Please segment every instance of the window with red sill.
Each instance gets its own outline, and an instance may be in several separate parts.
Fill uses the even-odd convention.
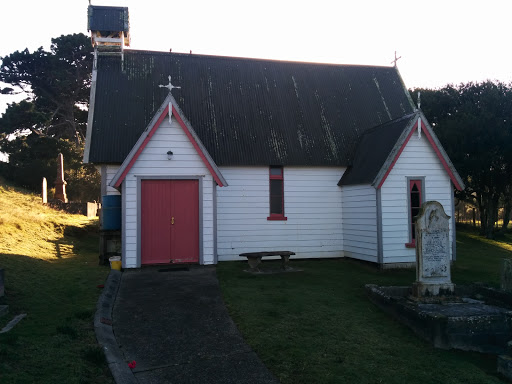
[[[416,238],[414,217],[418,215],[423,201],[423,181],[420,179],[408,179],[408,190],[409,194],[408,198],[409,210],[409,243],[406,244],[406,247],[414,248],[416,245]]]
[[[267,220],[288,220],[284,215],[284,187],[283,166],[270,166],[269,171],[269,196],[270,214],[267,218]]]

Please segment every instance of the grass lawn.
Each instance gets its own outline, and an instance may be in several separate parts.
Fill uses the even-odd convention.
[[[0,384],[21,383],[113,383],[102,352],[96,341],[93,326],[93,317],[100,290],[96,285],[103,284],[109,271],[108,267],[98,267],[98,245],[97,220],[90,220],[83,216],[61,213],[41,205],[39,197],[23,193],[2,183],[0,187],[0,268],[5,268],[5,284],[6,296],[0,300],[10,306],[10,314],[0,319],[0,329],[17,314],[26,313],[26,317],[8,333],[0,334]]]
[[[305,272],[254,276],[241,271],[247,267],[246,262],[227,262],[219,264],[217,270],[224,299],[233,318],[247,341],[273,373],[284,383],[481,383],[503,383],[496,371],[496,357],[477,353],[439,350],[419,338],[410,330],[383,313],[367,299],[363,287],[368,283],[387,285],[410,285],[415,279],[415,270],[381,271],[370,265],[349,259],[334,260],[294,261],[292,266],[302,268]],[[452,270],[453,280],[457,285],[477,281],[498,285],[501,259],[512,256],[512,239],[509,235],[498,241],[486,241],[469,231],[459,231],[457,243],[458,258]]]

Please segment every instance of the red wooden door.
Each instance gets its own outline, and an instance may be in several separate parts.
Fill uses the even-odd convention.
[[[169,204],[170,192],[170,185],[168,181],[160,180],[143,180],[141,186],[141,260],[142,264],[149,264],[170,263],[170,245],[171,217],[170,213],[171,205]]]
[[[141,264],[180,263],[197,263],[199,259],[199,225],[198,180],[142,180],[141,190]]]
[[[182,263],[197,263],[199,260],[199,229],[198,180],[172,180],[171,215],[171,262]]]

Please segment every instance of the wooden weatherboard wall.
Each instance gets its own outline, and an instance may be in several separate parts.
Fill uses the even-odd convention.
[[[405,244],[409,242],[408,199],[408,179],[424,179],[423,201],[435,200],[441,203],[446,212],[452,212],[452,205],[453,186],[449,176],[424,134],[419,138],[415,130],[400,156],[381,187],[383,263],[415,263],[415,248],[405,248]],[[452,221],[450,221],[450,242],[453,241],[454,230]]]
[[[369,185],[350,185],[342,187],[342,212],[343,210],[342,224],[344,244],[344,252],[345,256],[373,262],[377,262],[377,213],[376,192],[375,188]]]
[[[128,268],[139,267],[141,262],[140,255],[140,184],[142,179],[199,179],[200,243],[200,264],[214,264],[214,235],[213,178],[196,150],[181,127],[173,116],[171,123],[165,118],[145,147],[127,174],[123,183],[124,215],[123,241],[124,245],[123,267]],[[173,158],[169,161],[166,154],[170,149],[174,153]]]
[[[109,185],[110,182],[116,174],[119,168],[119,165],[108,164],[100,167],[100,171],[102,178],[102,187],[101,185],[102,194],[111,195],[118,195],[121,193],[116,189]]]
[[[341,190],[336,184],[346,168],[342,167],[284,167],[284,202],[286,221],[269,221],[269,167],[253,167],[219,167],[230,186],[217,189],[217,240],[219,261],[230,260],[240,260],[238,253],[271,250],[289,250],[297,253],[297,257],[339,257],[343,255],[342,213]]]

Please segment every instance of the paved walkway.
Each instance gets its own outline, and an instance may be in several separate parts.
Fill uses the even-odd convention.
[[[234,383],[241,384],[278,383],[276,380],[242,338],[233,322],[229,316],[222,300],[214,267],[196,267],[186,271],[173,271],[169,268],[161,267],[130,271],[125,271],[122,275],[113,310],[113,330],[117,344],[126,361],[136,360],[136,367],[133,372],[137,381],[144,384],[163,383]]]

